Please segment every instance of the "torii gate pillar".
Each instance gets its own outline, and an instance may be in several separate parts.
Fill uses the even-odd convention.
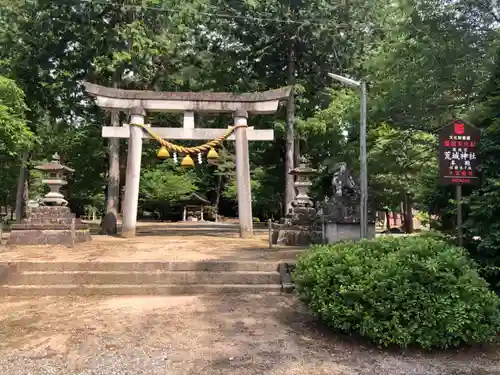
[[[129,126],[130,134],[128,142],[128,152],[126,174],[126,182],[123,207],[122,232],[122,237],[131,237],[135,236],[136,232],[137,217],[141,167],[143,130],[139,126]],[[130,124],[145,124],[145,111],[140,107],[133,107],[130,111]]]
[[[240,225],[240,237],[245,238],[253,235],[252,197],[251,192],[251,185],[249,159],[249,154],[247,130],[247,122],[248,114],[244,109],[239,109],[234,114],[235,126],[241,126],[235,129],[236,168],[238,208],[238,214]]]

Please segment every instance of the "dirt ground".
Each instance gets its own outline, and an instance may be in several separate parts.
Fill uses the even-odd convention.
[[[18,261],[118,261],[126,262],[143,261],[181,261],[226,260],[271,261],[294,258],[299,250],[292,247],[268,249],[268,234],[266,230],[259,230],[252,238],[240,239],[237,229],[234,225],[214,225],[210,223],[139,223],[137,237],[129,238],[94,235],[92,241],[85,243],[77,244],[72,249],[65,246],[25,246],[5,247],[1,253],[3,262]]]
[[[329,333],[305,312],[292,295],[259,295],[97,298],[93,299],[45,298],[34,300],[7,299],[0,306],[0,373],[12,375],[39,374],[77,375],[90,374],[194,374],[214,375],[218,374],[347,375],[367,374],[374,375],[445,375],[487,375],[500,374],[500,355],[492,349],[458,351],[436,354],[427,354],[414,351],[382,350],[354,339]]]
[[[225,295],[150,297],[74,298],[49,297],[34,299],[5,298],[0,305],[0,374],[13,375],[138,375],[199,375],[229,374],[234,375],[268,374],[273,375],[369,375],[500,375],[500,352],[497,347],[432,354],[414,351],[382,350],[362,341],[330,333],[308,315],[292,295],[255,294],[251,295]],[[141,224],[138,237],[130,239],[115,237],[94,236],[94,241],[70,248],[63,246],[50,246],[3,248],[1,261],[127,261],[176,260],[267,260],[292,259],[299,249],[281,248],[268,249],[266,230],[249,239],[240,239],[234,228],[218,226]]]

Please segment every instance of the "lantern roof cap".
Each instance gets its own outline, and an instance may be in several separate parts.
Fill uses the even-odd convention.
[[[43,171],[51,172],[64,171],[70,172],[74,172],[74,169],[68,167],[64,165],[60,164],[60,157],[57,152],[52,156],[52,161],[35,167],[35,169]]]
[[[313,174],[317,172],[317,169],[312,168],[307,165],[307,160],[303,155],[300,159],[300,163],[299,166],[293,169],[289,172],[289,174],[294,175],[308,175]]]

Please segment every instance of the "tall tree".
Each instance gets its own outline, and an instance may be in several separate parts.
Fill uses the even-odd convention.
[[[251,0],[245,1],[214,2],[217,10],[227,15],[226,21],[217,20],[217,28],[224,30],[225,37],[217,47],[231,57],[239,67],[240,74],[233,76],[233,83],[239,86],[241,90],[260,90],[287,85],[295,87],[287,105],[286,126],[280,146],[284,163],[285,207],[289,207],[294,197],[293,177],[288,173],[294,166],[294,160],[298,155],[298,146],[294,155],[294,148],[296,144],[296,118],[312,116],[317,106],[323,104],[326,97],[322,94],[325,87],[328,71],[348,71],[352,67],[350,63],[359,46],[361,34],[357,26],[366,16],[374,4],[370,2],[358,2],[354,4],[340,4],[325,0],[305,1],[301,0],[287,1],[278,0],[270,1]]]
[[[498,253],[498,247],[500,243],[500,221],[499,217],[500,209],[500,179],[498,175],[498,163],[500,163],[500,91],[499,87],[500,81],[500,48],[496,47],[496,54],[490,79],[479,94],[478,107],[470,114],[470,118],[481,130],[481,138],[478,150],[478,157],[482,179],[480,188],[473,191],[469,200],[469,207],[465,206],[465,212],[467,216],[465,223],[466,243],[468,248],[483,267],[484,274],[493,284],[498,291],[500,291],[500,257]]]
[[[31,147],[34,140],[33,134],[29,128],[25,116],[27,109],[24,99],[24,93],[13,80],[0,76],[0,161],[2,172],[2,185],[4,196],[11,196],[12,186],[14,179],[13,171],[17,170],[13,166],[20,166],[23,174],[23,180],[19,183],[16,195],[16,199],[21,202],[25,193],[24,188],[25,171],[24,164],[26,161],[25,155]],[[19,205],[16,208],[16,220],[20,221],[23,216],[23,206]]]

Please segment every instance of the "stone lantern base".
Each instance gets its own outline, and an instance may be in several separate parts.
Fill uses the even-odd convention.
[[[286,218],[279,224],[274,224],[272,230],[272,244],[291,246],[307,246],[313,244],[319,244],[322,240],[322,235],[321,228],[317,229],[314,225],[316,214],[316,210],[311,207],[299,207],[295,206]]]
[[[288,246],[308,246],[312,244],[321,244],[322,238],[322,232],[314,229],[309,225],[299,226],[301,225],[292,225],[274,224],[272,230],[272,244]]]
[[[56,244],[69,245],[73,243],[90,241],[91,237],[89,229],[87,225],[82,223],[80,219],[76,219],[68,207],[56,206],[39,206],[41,207],[32,208],[28,210],[27,218],[23,220],[21,224],[12,224],[11,231],[7,244],[10,245],[43,245]],[[74,239],[72,233],[72,221],[75,220]]]

